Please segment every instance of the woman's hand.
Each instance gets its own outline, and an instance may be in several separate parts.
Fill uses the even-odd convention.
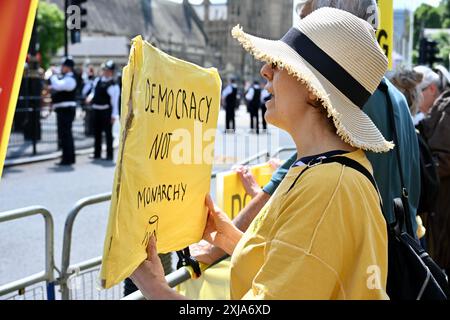
[[[268,163],[274,171],[278,169],[283,163],[280,159],[276,158],[271,158],[268,162]]]
[[[218,208],[214,203],[211,198],[209,194],[207,194],[205,202],[208,209],[208,214],[207,223],[203,235],[203,239],[207,241],[213,245],[222,249],[228,254],[231,255],[233,252],[235,247],[241,238],[243,233],[235,226],[225,213]]]
[[[190,252],[192,256],[198,261],[205,264],[210,265],[218,260],[226,254],[222,249],[213,245],[203,240],[198,243],[190,245]]]
[[[147,248],[147,258],[133,273],[130,277],[135,285],[137,286],[146,299],[161,300],[166,300],[185,299],[185,297],[177,293],[177,292],[170,288],[165,279],[164,270],[160,259],[157,253],[156,242],[155,236],[153,234],[150,238]]]
[[[238,174],[246,192],[251,198],[253,198],[262,190],[261,188],[256,181],[255,178],[247,166],[244,166],[240,165],[235,167],[234,166],[234,171]]]

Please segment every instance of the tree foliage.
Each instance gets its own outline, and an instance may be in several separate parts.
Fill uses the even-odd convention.
[[[421,32],[424,28],[441,29],[450,28],[450,0],[442,0],[438,7],[433,7],[425,3],[417,8],[414,14],[414,40],[413,44],[415,49],[419,50],[419,43]],[[444,32],[434,35],[432,39],[438,41],[440,52],[439,56],[441,57],[444,63],[448,68],[449,64],[450,42],[449,35]],[[418,52],[416,51],[414,55],[416,57],[412,60],[417,62]]]
[[[58,8],[55,4],[51,4],[45,1],[40,1],[39,3],[36,20],[37,24],[37,30],[39,45],[39,51],[42,57],[42,66],[47,69],[50,64],[51,57],[56,53],[58,49],[64,45],[64,12]]]
[[[442,17],[440,7],[436,8],[431,6],[427,4],[423,4],[416,9],[414,16],[414,43],[415,47],[419,44],[420,33],[423,28],[442,28]]]
[[[441,32],[433,36],[433,40],[436,40],[438,43],[439,52],[439,56],[442,60],[442,64],[449,68],[449,64],[450,46],[450,37],[448,33],[444,32]]]

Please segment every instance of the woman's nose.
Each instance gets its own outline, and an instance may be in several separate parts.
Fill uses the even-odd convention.
[[[273,70],[270,65],[266,63],[266,64],[261,68],[260,73],[262,77],[269,81],[271,81],[273,76]]]

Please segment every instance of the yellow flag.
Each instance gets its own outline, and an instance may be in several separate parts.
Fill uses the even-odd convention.
[[[380,45],[383,50],[388,58],[389,62],[389,69],[392,69],[393,63],[392,57],[394,48],[393,49],[394,39],[394,17],[393,0],[378,0],[379,14],[379,26],[377,32],[377,38]]]
[[[102,286],[107,289],[118,283],[130,275],[146,257],[146,248],[151,235],[156,235],[158,252],[165,253],[182,249],[202,238],[206,220],[205,196],[210,191],[210,179],[214,153],[214,146],[220,102],[221,81],[216,69],[212,68],[206,69],[170,56],[147,43],[139,36],[133,39],[128,65],[123,69],[121,137],[110,210],[109,222],[105,239],[101,277]]]

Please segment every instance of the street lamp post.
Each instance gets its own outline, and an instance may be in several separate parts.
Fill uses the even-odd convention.
[[[68,17],[67,13],[68,5],[68,0],[64,0],[64,17],[65,15],[64,22],[64,56],[68,57],[68,34],[67,21]]]

